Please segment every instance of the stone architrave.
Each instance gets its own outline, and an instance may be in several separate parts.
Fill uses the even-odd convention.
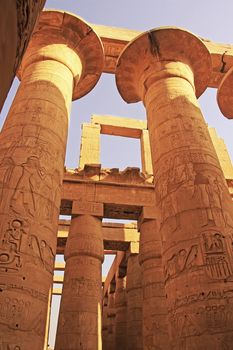
[[[73,213],[70,229],[66,245],[64,257],[66,262],[62,295],[59,316],[56,340],[55,350],[69,350],[73,349],[80,350],[86,349],[101,350],[102,346],[101,331],[102,333],[102,286],[101,269],[104,256],[102,230],[102,225],[100,217],[100,203],[83,203],[81,213],[82,214],[78,214],[77,205]],[[102,212],[101,216],[103,216],[103,204],[102,207]],[[83,208],[88,208],[85,213]]]
[[[84,95],[95,85],[101,73],[103,64],[103,52],[100,40],[87,23],[77,17],[59,11],[46,11],[41,16],[22,62],[20,71],[21,83],[0,135],[0,286],[0,336],[7,348],[30,349],[40,350],[44,347],[49,292],[53,277],[53,270],[57,239],[57,226],[60,204],[60,197],[63,175],[68,125],[71,101]]]
[[[143,350],[142,337],[142,283],[141,285],[142,279],[141,268],[139,264],[138,258],[138,254],[132,254],[128,256],[127,267],[127,280],[126,284],[127,302],[127,350]]]
[[[203,349],[231,349],[233,340],[233,294],[232,237],[233,233],[232,202],[221,168],[197,100],[207,87],[211,71],[211,57],[206,47],[200,39],[186,30],[170,27],[166,27],[149,31],[139,36],[128,45],[119,58],[116,76],[118,88],[121,95],[127,102],[135,102],[142,100],[146,108],[152,155],[153,168],[155,181],[156,201],[161,223],[160,232],[163,241],[162,248],[163,263],[165,275],[165,288],[168,304],[169,329],[172,349],[178,350]]]
[[[139,253],[139,260],[142,270],[142,291],[143,295],[142,310],[142,325],[143,347],[144,350],[158,349],[163,350],[168,350],[170,349],[167,319],[168,314],[166,297],[165,292],[163,267],[162,264],[162,241],[159,232],[159,221],[157,220],[156,209],[153,207],[144,207],[141,214],[138,227],[140,232]]]
[[[115,308],[116,312],[115,323],[115,343],[116,349],[123,349],[126,347],[127,341],[127,308],[126,287],[126,276],[119,276],[119,272],[116,277],[116,281],[115,302]]]

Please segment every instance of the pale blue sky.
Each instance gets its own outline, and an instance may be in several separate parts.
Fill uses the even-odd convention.
[[[233,0],[227,0],[142,0],[70,0],[47,0],[46,7],[65,10],[75,13],[91,23],[101,24],[138,30],[147,30],[152,28],[166,25],[183,27],[204,38],[223,43],[233,43]],[[141,119],[145,119],[145,111],[141,103],[127,105],[121,98],[116,88],[114,76],[107,74],[103,74],[99,82],[93,91],[83,98],[73,103],[71,117],[66,162],[67,167],[77,167],[78,163],[81,123],[90,121],[91,114],[106,114]],[[104,167],[119,167],[123,169],[127,166],[140,166],[140,157],[139,144],[136,140],[124,139],[102,136],[101,141],[101,162]],[[209,125],[215,127],[219,135],[223,138],[233,159],[232,122],[224,118],[218,108],[216,101],[216,90],[208,89],[200,99],[202,110]],[[0,124],[4,121],[18,83],[15,81],[1,114]],[[53,328],[50,343],[53,347],[54,339],[55,318],[53,314]],[[57,303],[53,307],[54,311]]]

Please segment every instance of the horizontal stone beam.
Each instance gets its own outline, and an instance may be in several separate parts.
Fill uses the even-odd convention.
[[[139,139],[141,137],[142,131],[143,130],[147,130],[147,121],[145,120],[140,120],[129,118],[125,118],[112,116],[102,115],[93,115],[91,118],[91,124],[98,125],[100,126],[100,130],[101,134],[105,134],[109,135],[126,137]]]
[[[130,247],[130,242],[139,242],[139,234],[137,229],[137,225],[133,223],[131,224],[107,223],[102,223],[104,246],[105,254],[114,254],[118,251],[127,251]],[[65,247],[70,225],[70,221],[66,220],[60,220],[59,225],[57,239],[57,254],[64,254],[64,249]]]
[[[71,215],[72,211],[72,201],[84,201],[100,203],[104,203],[104,217],[108,218],[137,220],[140,214],[142,206],[149,206],[155,202],[155,195],[152,176],[143,175],[138,168],[127,168],[123,171],[119,171],[119,169],[102,169],[95,165],[87,165],[83,170],[73,170],[66,171],[63,182],[62,193],[61,211],[60,213],[64,215]]]
[[[140,31],[136,31],[122,28],[115,28],[107,26],[93,24],[92,26],[93,28],[101,38],[104,46],[105,52],[105,64],[104,71],[108,73],[115,73],[117,59],[122,51],[128,43],[141,33]],[[209,87],[217,88],[219,85],[225,74],[233,65],[233,45],[227,44],[216,43],[211,41],[207,39],[200,38],[203,42],[209,51],[211,55],[212,63],[212,74],[209,83]]]
[[[104,206],[104,217],[107,218],[121,219],[138,220],[143,206],[144,207],[151,206],[155,201],[155,196],[154,185],[152,184],[153,176],[148,176],[148,177],[140,172],[138,168],[127,168],[123,171],[119,171],[119,169],[103,169],[99,166],[93,165],[87,165],[84,169],[68,170],[65,173],[63,182],[60,214],[65,215],[71,215],[72,211],[72,202],[77,201],[102,203]],[[233,179],[226,179],[231,196],[233,196]]]

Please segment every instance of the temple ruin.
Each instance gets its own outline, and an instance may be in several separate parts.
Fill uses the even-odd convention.
[[[232,119],[233,46],[218,44],[202,39],[183,29],[172,27],[157,28],[144,33],[91,24],[71,13],[53,10],[42,12],[23,57],[19,68],[17,74],[21,82],[0,136],[0,350],[47,350],[52,295],[61,295],[55,350],[159,350],[231,350],[233,342],[233,168],[224,142],[204,120],[197,99],[209,86],[218,89],[217,100],[223,115]],[[71,103],[89,93],[97,83],[103,71],[116,75],[117,87],[122,98],[128,103],[143,101],[148,121],[93,114],[89,123],[83,123],[78,169],[65,169],[64,164]],[[100,162],[100,134],[120,136],[140,139],[142,168],[129,167],[124,170],[102,168]],[[105,254],[116,254],[107,276],[102,276],[101,268]],[[101,222],[103,219],[134,220],[130,223]],[[64,255],[65,263],[55,261],[55,255]],[[39,1],[34,16],[38,15],[44,1]],[[59,215],[71,215],[71,221],[59,219]],[[11,81],[14,69],[5,81]],[[53,288],[53,284],[60,284],[61,288]],[[5,98],[7,87],[0,97]],[[64,270],[64,277],[56,272]]]

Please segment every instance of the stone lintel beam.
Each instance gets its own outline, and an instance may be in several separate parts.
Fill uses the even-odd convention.
[[[131,224],[102,223],[102,228],[104,244],[105,254],[108,254],[108,252],[117,251],[117,250],[122,251],[128,251],[130,244],[131,241],[139,242],[139,234],[137,230],[137,225],[133,223]],[[66,220],[60,220],[59,225],[57,239],[57,254],[64,254],[65,247],[70,225],[70,221]]]
[[[158,220],[160,215],[156,207],[154,206],[144,206],[142,209],[140,216],[138,220],[138,231],[140,231],[141,224],[146,221],[149,220]]]
[[[139,120],[135,119],[118,117],[105,115],[104,116],[100,115],[93,115],[91,118],[91,124],[98,125],[100,125],[100,129],[102,135],[103,134],[118,136],[133,138],[140,138],[143,130],[147,130],[147,121],[145,120]]]
[[[103,205],[102,203],[93,202],[85,201],[73,201],[72,210],[72,215],[90,215],[102,218],[104,214],[104,210]]]
[[[104,71],[108,73],[115,73],[117,60],[122,51],[129,42],[137,37],[141,32],[127,29],[96,25],[91,25],[101,38],[105,51],[105,62]],[[212,65],[212,72],[208,83],[208,87],[217,88],[225,75],[233,65],[233,45],[220,43],[216,43],[206,39],[201,38],[201,39],[209,51],[211,55]]]
[[[147,207],[151,205],[151,203],[155,203],[155,196],[154,185],[147,182],[140,182],[140,178],[128,177],[128,181],[122,174],[113,175],[115,170],[110,168],[108,176],[106,168],[106,180],[95,180],[79,176],[80,172],[75,170],[67,170],[64,177],[62,191],[62,199],[60,211],[60,214],[65,215],[71,215],[73,201],[87,201],[100,202],[104,204],[104,217],[112,218],[110,217],[121,219],[138,219],[141,213],[142,207]],[[228,178],[227,184],[232,197],[233,195],[233,181]]]

